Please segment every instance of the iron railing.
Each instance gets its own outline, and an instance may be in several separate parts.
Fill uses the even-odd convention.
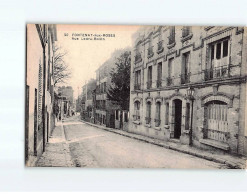
[[[159,78],[156,82],[156,86],[157,88],[162,87],[162,80],[160,79]]]
[[[149,47],[148,50],[148,58],[149,58],[153,57],[154,53],[153,51],[153,47]]]
[[[188,74],[181,74],[181,84],[186,84],[190,82],[190,73],[186,73]]]
[[[146,123],[147,124],[151,124],[151,118],[149,117],[145,117]]]
[[[141,53],[138,52],[135,57],[135,63],[138,63],[142,61]]]
[[[141,84],[135,84],[134,87],[135,90],[140,90],[141,88]]]
[[[206,81],[209,80],[220,78],[222,78],[229,77],[230,69],[228,65],[224,65],[226,66],[221,66],[216,68],[212,68],[206,69],[204,71],[204,78]]]
[[[167,80],[167,86],[171,86],[173,83],[173,79],[171,77],[167,77],[166,82]]]
[[[153,88],[152,87],[152,81],[148,81],[147,84],[147,89]]]
[[[161,123],[161,120],[159,119],[154,119],[155,125],[155,127],[159,127]]]
[[[164,41],[159,41],[158,44],[158,48],[157,53],[159,54],[163,52],[164,51],[163,42]]]

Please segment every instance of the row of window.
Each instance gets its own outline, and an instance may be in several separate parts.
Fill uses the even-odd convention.
[[[229,38],[221,40],[216,42],[209,44],[209,49],[208,53],[209,55],[208,60],[207,67],[204,71],[204,80],[209,80],[217,78],[228,77],[230,72],[229,65]],[[180,80],[180,84],[185,84],[190,83],[191,71],[191,61],[190,52],[185,52],[187,53],[182,54],[182,62]],[[176,69],[174,61],[174,57],[168,59],[168,75],[166,79],[166,86],[170,86],[174,84],[174,74]],[[153,87],[153,67],[149,66],[147,70],[147,81],[146,88],[149,89]],[[157,66],[157,75],[156,86],[157,88],[162,87],[162,61]],[[141,90],[141,70],[135,70],[135,79],[134,90]],[[200,72],[196,74],[201,74]]]
[[[96,100],[96,109],[105,110],[106,108],[106,100]]]
[[[106,82],[102,83],[100,83],[100,84],[96,86],[96,92],[97,94],[102,93],[106,93]]]
[[[153,122],[154,120],[155,127],[159,127],[161,124],[161,104],[160,102],[156,102],[155,107],[156,105],[156,110],[154,118]],[[151,111],[152,107],[151,102],[147,102],[146,105],[146,115],[145,119],[146,123],[147,124],[151,125],[152,118]],[[137,100],[134,104],[134,112],[133,119],[136,121],[140,121],[140,102],[138,101]],[[190,103],[186,103],[186,111],[185,128],[188,129],[189,129],[190,113]],[[169,105],[168,101],[165,105],[165,116],[164,121],[165,119],[165,125],[169,125]]]
[[[169,47],[175,43],[175,26],[171,26],[169,29],[168,43],[168,47]],[[182,38],[188,37],[192,32],[192,30],[190,26],[184,26],[182,30]],[[161,35],[162,34],[160,34],[158,42],[158,47],[157,52],[158,54],[162,52],[163,52],[164,48],[163,45],[163,41]],[[154,53],[152,43],[152,37],[151,40],[149,42],[148,53],[147,57],[150,58],[154,56]],[[140,46],[138,45],[136,49],[137,49],[135,58],[135,62],[137,63],[141,61],[142,61],[140,51]]]

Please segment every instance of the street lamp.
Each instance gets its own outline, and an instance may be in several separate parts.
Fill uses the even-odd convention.
[[[189,131],[190,139],[190,144],[192,144],[192,131],[193,117],[193,103],[195,99],[194,98],[194,92],[195,92],[194,88],[189,87],[187,90],[187,96],[191,101],[191,117],[190,132]]]
[[[194,88],[189,87],[187,90],[187,95],[189,99],[194,99],[194,92],[195,92]]]

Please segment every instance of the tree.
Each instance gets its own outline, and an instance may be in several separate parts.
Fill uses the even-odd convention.
[[[54,51],[54,62],[53,60],[54,66],[54,74],[53,72],[54,78],[54,86],[59,83],[65,83],[65,81],[71,77],[71,71],[68,67],[68,64],[65,63],[64,58],[67,54],[67,52],[63,52],[61,48],[56,45],[55,44]]]
[[[128,110],[129,108],[130,88],[130,77],[131,57],[131,52],[129,51],[125,51],[116,59],[115,63],[116,67],[112,69],[110,73],[111,81],[112,85],[109,88],[107,92],[107,96],[109,100],[117,102],[120,106],[122,110]]]

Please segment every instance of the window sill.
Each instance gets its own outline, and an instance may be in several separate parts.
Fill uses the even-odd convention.
[[[168,43],[167,48],[170,49],[176,45],[175,41],[174,43],[169,44]]]
[[[146,124],[143,126],[150,128],[151,128],[151,125],[150,124]]]
[[[193,34],[190,34],[186,36],[181,38],[181,42],[184,42],[191,39],[193,36]]]
[[[134,124],[139,125],[142,123],[139,121],[133,121]]]
[[[190,132],[190,130],[185,130],[183,131],[185,134],[189,134]]]
[[[230,148],[228,144],[223,142],[218,141],[210,139],[200,139],[199,142],[203,144],[211,146],[217,148],[227,151],[229,151]]]
[[[156,54],[159,54],[163,52],[164,50],[164,48],[162,48],[156,52],[158,53]]]
[[[159,127],[154,127],[155,130],[160,131],[161,131],[161,128]]]

